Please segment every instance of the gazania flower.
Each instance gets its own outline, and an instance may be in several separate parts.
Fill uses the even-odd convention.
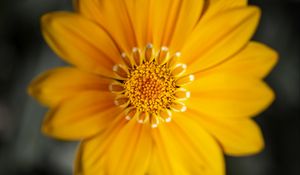
[[[273,91],[262,81],[277,61],[277,53],[261,43],[250,41],[259,20],[260,12],[257,7],[247,5],[246,0],[89,0],[78,0],[76,4],[76,12],[56,12],[47,14],[42,17],[42,31],[47,42],[58,55],[73,66],[57,68],[46,72],[33,81],[28,92],[42,103],[50,108],[42,128],[43,132],[56,138],[81,141],[75,168],[75,175],[96,175],[100,174],[125,175],[159,174],[170,175],[224,175],[223,153],[230,155],[246,155],[258,152],[265,146],[258,126],[250,119],[266,108],[274,99]]]

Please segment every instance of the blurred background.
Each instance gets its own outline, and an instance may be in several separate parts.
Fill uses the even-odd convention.
[[[46,45],[41,36],[39,18],[44,13],[57,10],[71,10],[71,0],[24,0],[20,1],[0,0],[0,175],[72,175],[72,165],[77,144],[73,142],[65,142],[52,139],[41,134],[40,128],[43,116],[46,110],[26,94],[26,88],[31,79],[44,70],[64,64]],[[226,157],[228,175],[300,175],[300,130],[299,107],[299,93],[300,25],[299,21],[300,13],[300,0],[250,0],[250,4],[257,5],[262,8],[262,16],[259,27],[253,40],[261,41],[276,49],[280,55],[279,63],[266,80],[275,91],[277,96],[276,100],[269,109],[256,118],[262,129],[266,142],[266,147],[264,151],[257,155],[245,157]]]

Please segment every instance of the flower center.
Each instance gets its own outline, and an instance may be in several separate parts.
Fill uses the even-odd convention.
[[[161,110],[169,108],[175,98],[175,94],[176,86],[175,81],[166,65],[159,65],[153,62],[146,62],[133,69],[128,72],[130,72],[127,80],[124,82],[125,86],[125,94],[129,99],[131,104],[139,111],[152,112],[156,113]]]
[[[114,65],[113,70],[117,77],[114,82],[110,84],[109,88],[111,92],[116,94],[115,104],[123,108],[124,108],[125,115],[127,120],[136,119],[138,123],[149,123],[153,128],[157,127],[159,123],[166,122],[170,122],[172,117],[172,112],[183,112],[187,109],[184,103],[190,96],[190,92],[184,88],[185,85],[191,83],[194,79],[193,74],[185,75],[187,67],[185,64],[178,63],[178,59],[180,55],[179,51],[172,55],[169,53],[168,48],[164,47],[157,51],[156,52],[150,43],[143,50],[134,47],[131,54],[122,53],[123,64]]]

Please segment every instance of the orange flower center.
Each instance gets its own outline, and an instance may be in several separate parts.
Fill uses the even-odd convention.
[[[159,123],[166,122],[171,122],[172,112],[183,112],[187,109],[184,103],[190,96],[190,92],[184,88],[185,85],[191,83],[194,79],[193,74],[185,75],[187,65],[178,62],[178,58],[180,57],[180,53],[178,52],[172,55],[169,53],[168,48],[164,47],[157,51],[154,50],[153,46],[150,44],[143,49],[133,48],[132,53],[123,53],[122,56],[124,64],[119,64],[114,66],[113,69],[117,77],[115,81],[111,84],[109,88],[111,92],[117,94],[115,101],[115,104],[123,108],[125,113],[126,119],[130,120],[134,118],[140,123],[149,123],[153,128],[157,127]]]
[[[136,68],[129,71],[129,78],[124,82],[125,86],[125,94],[129,99],[131,104],[136,107],[138,111],[153,112],[157,113],[160,110],[165,109],[170,107],[175,98],[175,94],[176,86],[175,81],[166,65],[159,65],[155,63],[151,62],[147,62],[140,65]]]

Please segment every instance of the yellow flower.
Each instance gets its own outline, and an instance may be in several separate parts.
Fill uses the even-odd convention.
[[[159,174],[168,175],[219,175],[224,174],[223,152],[228,155],[246,155],[258,152],[263,148],[264,144],[260,130],[251,118],[269,106],[274,98],[273,92],[262,80],[277,62],[277,53],[261,43],[250,41],[259,20],[260,12],[257,7],[247,5],[247,0],[99,0],[78,0],[76,4],[76,12],[56,12],[47,14],[42,17],[42,31],[47,42],[58,55],[74,66],[58,68],[48,71],[34,80],[30,86],[29,93],[42,103],[50,108],[42,128],[44,133],[57,138],[71,140],[81,140],[75,167],[75,175],[96,175],[100,174],[125,175]]]

